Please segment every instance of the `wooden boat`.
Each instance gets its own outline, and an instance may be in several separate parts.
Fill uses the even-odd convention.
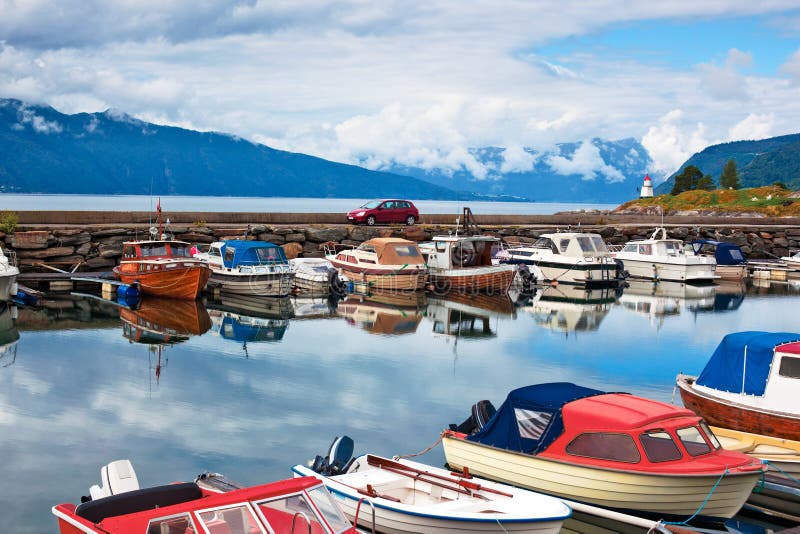
[[[474,417],[442,433],[445,456],[449,467],[460,470],[466,467],[473,474],[576,501],[622,511],[685,519],[694,514],[712,518],[730,518],[738,512],[765,468],[757,461],[743,454],[722,450],[703,421],[689,410],[627,394],[609,393],[565,383],[552,383],[524,387],[510,392],[504,404],[492,416],[493,408],[479,411],[481,426]]]
[[[704,418],[712,425],[757,434],[800,441],[800,396],[798,392],[800,385],[800,333],[739,332],[725,336],[698,377],[681,374],[677,376],[677,383],[684,405]]]
[[[364,242],[356,248],[343,250],[337,253],[327,255],[326,259],[348,279],[368,284],[370,288],[398,291],[407,290],[415,291],[424,288],[426,270],[423,257],[415,242],[397,238],[375,238]]]
[[[291,269],[294,274],[294,288],[298,293],[316,296],[326,296],[332,294],[341,295],[345,293],[347,279],[339,276],[338,272],[328,260],[321,258],[296,258],[288,261]]]
[[[472,477],[467,473],[457,473],[402,459],[394,460],[367,454],[350,461],[335,461],[332,467],[328,461],[317,462],[315,466],[319,472],[303,465],[295,465],[292,469],[296,476],[314,476],[323,481],[349,519],[365,529],[373,527],[370,507],[374,509],[374,526],[377,531],[388,534],[478,532],[560,533],[563,521],[571,515],[570,508],[557,499],[525,490]]]
[[[104,487],[94,486],[91,492],[95,497],[78,505],[67,503],[55,505],[51,512],[58,518],[59,532],[63,534],[95,533],[100,534],[121,534],[204,533],[208,534],[253,533],[293,534],[297,532],[312,532],[316,534],[356,534],[355,530],[320,481],[313,477],[296,478],[224,492],[195,482],[179,483],[140,489],[128,461],[111,463],[103,469]]]
[[[619,285],[625,278],[622,268],[612,257],[600,235],[592,233],[563,232],[565,233],[543,234],[532,244],[523,244],[506,249],[502,254],[498,253],[499,263],[532,266],[537,277],[552,282],[584,285],[597,287]]]
[[[624,268],[631,278],[640,278],[654,280],[664,280],[691,283],[712,282],[715,278],[716,261],[713,257],[697,255],[692,247],[684,247],[683,241],[668,238],[666,228],[657,228],[649,239],[629,241],[619,252],[614,253],[615,258],[622,261]]]
[[[161,240],[155,241],[141,241],[125,242],[123,246],[123,255],[119,265],[113,269],[116,276],[125,284],[138,285],[142,293],[155,296],[192,300],[196,299],[205,286],[211,272],[204,263],[192,257],[189,243],[179,241]]]
[[[281,297],[288,296],[293,288],[294,276],[282,248],[274,244],[262,241],[227,240],[212,243],[207,253],[198,254],[195,256],[206,262],[211,270],[209,285],[218,286],[223,292],[252,296]]]
[[[500,239],[489,236],[456,236],[435,236],[432,242],[420,244],[420,248],[428,268],[428,279],[434,293],[441,294],[450,292],[485,293],[492,295],[502,295],[506,294],[516,274],[516,266],[507,264],[492,265],[492,248],[500,244]]]
[[[749,271],[746,259],[743,252],[739,246],[733,243],[722,242],[711,240],[699,239],[689,243],[696,254],[700,256],[713,256],[717,262],[715,274],[718,278],[725,280],[741,280],[746,279],[749,275]]]

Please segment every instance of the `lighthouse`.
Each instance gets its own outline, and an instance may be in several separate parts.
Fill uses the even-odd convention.
[[[640,198],[648,198],[653,197],[654,193],[653,192],[653,188],[651,178],[647,175],[646,175],[642,186],[640,194]]]

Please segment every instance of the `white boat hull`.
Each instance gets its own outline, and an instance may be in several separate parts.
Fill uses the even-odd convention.
[[[210,286],[219,286],[222,291],[241,295],[264,296],[288,296],[292,290],[294,279],[294,273],[288,272],[269,274],[242,274],[234,272],[223,272],[213,269],[209,281]]]
[[[18,288],[16,280],[19,273],[16,267],[13,267],[0,275],[0,301],[9,301],[13,295],[16,295]]]
[[[631,277],[655,280],[662,280],[686,282],[710,282],[714,280],[716,276],[715,271],[715,266],[708,264],[687,264],[646,261],[622,258],[618,254],[618,258],[622,260],[625,268]]]

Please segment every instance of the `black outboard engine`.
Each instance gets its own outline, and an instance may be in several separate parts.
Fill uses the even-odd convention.
[[[624,269],[624,265],[623,261],[619,259],[615,259],[616,269],[615,274],[615,278],[620,281],[623,281],[628,278],[629,272]]]
[[[530,271],[529,267],[525,264],[519,264],[518,270],[522,283],[523,292],[527,293],[531,291],[531,286],[536,283],[536,276]]]
[[[353,461],[354,441],[349,437],[345,435],[334,439],[329,449],[328,454],[324,457],[317,455],[311,467],[313,471],[326,476],[334,476],[346,472],[349,468]]]
[[[477,432],[487,423],[496,412],[495,406],[488,400],[482,400],[472,405],[471,414],[465,421],[458,425],[451,424],[449,429],[469,435]]]
[[[329,269],[328,274],[328,282],[331,294],[336,295],[344,295],[346,292],[346,285],[339,277],[338,272],[334,269]]]

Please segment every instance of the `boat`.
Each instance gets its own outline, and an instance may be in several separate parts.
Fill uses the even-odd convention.
[[[197,298],[209,279],[211,272],[207,265],[190,255],[190,243],[172,240],[127,241],[123,245],[123,254],[119,265],[113,268],[114,275],[124,284],[137,285],[141,293],[158,297],[193,300]]]
[[[568,383],[550,383],[523,387],[510,392],[502,406],[495,412],[489,401],[481,401],[472,410],[479,415],[442,432],[442,440],[447,464],[454,470],[468,469],[472,474],[568,499],[625,512],[685,519],[691,516],[716,519],[733,517],[745,502],[765,468],[760,462],[740,453],[723,450],[702,419],[687,409],[623,393],[609,393]]]
[[[716,263],[715,275],[719,278],[725,280],[743,280],[749,276],[749,271],[747,261],[741,248],[737,245],[733,243],[723,242],[712,240],[700,239],[689,242],[696,255],[703,256],[714,256]]]
[[[349,324],[359,327],[372,334],[389,335],[402,335],[416,332],[418,326],[422,319],[426,301],[422,292],[418,299],[416,293],[399,293],[393,292],[390,296],[392,300],[381,300],[380,295],[366,296],[351,294],[337,304],[336,314],[345,318]],[[400,297],[406,299],[401,301]]]
[[[274,244],[262,241],[226,240],[211,243],[207,252],[194,255],[208,264],[211,271],[209,286],[219,287],[222,292],[255,296],[283,297],[289,295],[293,288],[294,276],[282,248]]]
[[[448,292],[485,293],[493,295],[503,295],[507,293],[516,274],[516,266],[508,264],[492,265],[492,249],[499,245],[501,239],[489,236],[454,236],[434,236],[432,242],[420,244],[419,248],[428,267],[428,281],[434,293],[443,294]]]
[[[367,284],[370,288],[396,291],[409,290],[414,291],[423,289],[427,272],[423,257],[416,243],[401,238],[373,238],[356,247],[339,251],[329,250],[326,258],[341,274],[351,280]]]
[[[314,296],[340,295],[345,294],[347,279],[339,276],[338,272],[328,260],[321,258],[297,258],[289,260],[290,268],[295,275],[294,280],[294,288],[297,292]]]
[[[16,264],[16,254],[12,251],[4,251],[0,246],[0,302],[6,302],[10,301],[12,297],[16,295],[18,291],[17,282],[17,278],[20,272]]]
[[[621,264],[616,262],[609,252],[600,235],[592,233],[562,232],[564,233],[542,234],[534,243],[516,245],[505,250],[502,254],[498,253],[500,264],[526,265],[534,267],[539,282],[543,281],[601,287],[618,285],[624,281],[625,276]]]
[[[800,341],[800,334],[783,332],[779,333],[749,331],[729,334],[724,337],[699,376],[678,374],[677,383],[684,405],[706,419],[711,425],[752,433],[793,440],[800,440]]]
[[[796,270],[800,270],[800,251],[796,251],[795,253],[790,256],[785,256],[781,257],[781,261],[790,269]]]
[[[290,297],[257,297],[233,294],[220,293],[218,297],[209,301],[208,306],[212,324],[212,331],[224,339],[242,344],[244,355],[249,356],[247,343],[276,342],[282,340],[289,325],[289,320],[294,314],[294,308]]]
[[[101,534],[132,534],[196,533],[217,534],[250,533],[293,534],[297,532],[312,532],[316,534],[356,534],[355,530],[319,479],[312,477],[293,478],[245,488],[222,491],[199,480],[139,489],[138,480],[129,461],[121,459],[102,468],[103,487],[96,485],[90,489],[91,496],[79,504],[65,503],[53,506],[52,513],[57,517],[60,534],[96,533]]]
[[[374,529],[385,534],[506,532],[525,533],[559,533],[563,523],[571,514],[570,508],[557,499],[530,491],[472,477],[467,473],[457,473],[404,459],[391,459],[370,454],[360,456],[351,460],[352,440],[346,436],[335,439],[331,450],[346,450],[342,454],[333,453],[324,459],[317,458],[313,466],[296,465],[291,468],[296,477],[316,477],[323,482],[350,521],[365,529]],[[374,509],[374,524],[370,512]],[[341,440],[350,440],[345,446]]]
[[[712,282],[715,278],[716,261],[713,257],[697,255],[691,246],[684,247],[683,242],[677,239],[670,239],[665,228],[661,227],[655,230],[649,239],[629,241],[619,252],[614,253],[615,258],[622,261],[624,268],[631,278],[637,278],[695,283]]]

